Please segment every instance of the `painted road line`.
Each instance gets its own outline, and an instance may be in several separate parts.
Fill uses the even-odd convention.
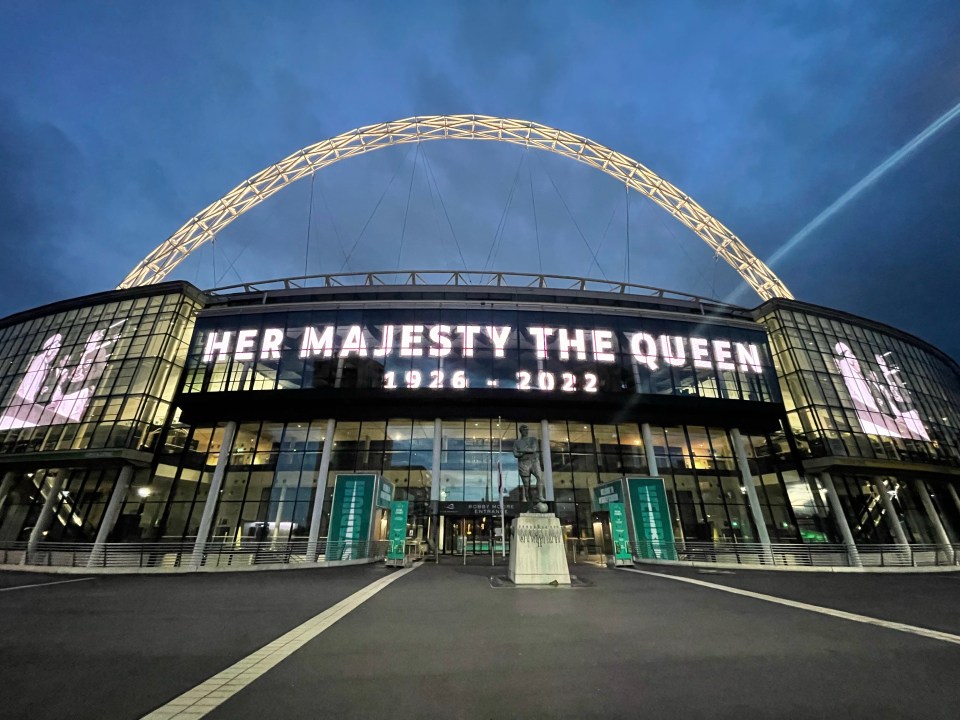
[[[171,720],[175,718],[201,718],[264,674],[390,584],[415,569],[416,565],[393,573],[370,584],[278,638],[226,669],[145,716],[142,720]]]
[[[960,645],[960,636],[902,623],[894,622],[820,606],[740,589],[695,579],[628,568],[619,568],[625,571],[683,582],[782,605],[852,621],[876,626],[929,638]]]
[[[40,587],[44,587],[69,583],[73,583],[97,579],[92,577],[83,578],[42,583],[30,584],[5,588],[0,588],[0,592],[5,592]]]

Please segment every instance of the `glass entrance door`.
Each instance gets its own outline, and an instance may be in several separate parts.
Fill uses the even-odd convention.
[[[493,536],[494,530],[493,518],[487,517],[470,517],[442,516],[443,536],[441,553],[451,555],[489,555],[491,551],[491,543],[498,539]]]

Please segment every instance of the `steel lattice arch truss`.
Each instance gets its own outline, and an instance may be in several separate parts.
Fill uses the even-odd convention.
[[[119,289],[151,284],[161,281],[190,254],[241,215],[288,185],[339,161],[393,145],[433,140],[485,140],[515,144],[551,152],[599,169],[650,199],[695,233],[721,258],[734,268],[762,299],[793,297],[785,285],[736,235],[678,188],[635,160],[584,137],[529,121],[478,115],[449,115],[416,117],[361,127],[301,149],[253,176],[204,209],[154,250],[122,280]]]

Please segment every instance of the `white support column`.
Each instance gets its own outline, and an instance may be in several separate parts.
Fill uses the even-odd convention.
[[[766,562],[772,564],[773,560],[771,545],[768,530],[766,526],[761,507],[745,450],[741,434],[737,428],[731,428],[730,432],[737,458],[751,513],[755,523]]]
[[[38,543],[42,540],[44,532],[46,531],[53,515],[53,506],[59,498],[64,476],[64,473],[60,471],[54,471],[50,479],[51,486],[45,499],[43,507],[36,523],[30,534],[28,541],[28,552],[35,550]]]
[[[952,497],[959,514],[960,512],[960,494],[959,496],[956,488],[952,482],[948,481],[947,484],[948,491]],[[957,528],[957,531],[960,532],[960,528]]]
[[[827,492],[828,501],[836,524],[840,531],[844,541],[851,566],[856,567],[863,567],[854,539],[831,477],[829,473],[822,472],[820,478]]]
[[[434,420],[434,435],[432,453],[431,478],[431,488],[430,497],[431,503],[438,503],[440,499],[441,482],[440,477],[442,442],[442,420],[438,418]]]
[[[917,490],[922,504],[927,513],[936,535],[938,538],[938,543],[950,547],[951,543],[931,498],[929,489],[924,481],[918,479],[913,481],[917,484]]]
[[[335,428],[336,424],[334,418],[329,418],[327,423],[321,455],[321,459],[316,481],[316,489],[311,517],[306,555],[306,562],[318,562],[318,545],[320,528],[331,456],[334,443]]]
[[[889,526],[895,539],[897,544],[904,546],[906,548],[909,544],[887,488],[884,480],[878,479],[875,484],[880,494]]]
[[[541,438],[542,466],[544,478],[544,488],[547,502],[553,502],[555,498],[552,470],[552,460],[550,444],[550,439],[549,422],[545,419],[541,421]]]
[[[202,563],[204,553],[217,504],[222,483],[238,424],[234,421],[229,421],[225,426],[220,450],[197,534],[193,555],[193,564],[199,567]]]
[[[0,484],[0,518],[2,518],[2,513],[14,484],[17,474],[12,471],[7,471],[3,477],[2,484]]]
[[[641,426],[642,439],[647,463],[648,473],[649,477],[659,477],[659,472],[655,455],[654,444],[651,427],[649,423],[643,423]]]
[[[133,475],[133,466],[124,464],[120,472],[100,525],[88,563],[88,567],[98,567],[103,561],[104,546],[110,533],[113,529],[120,512]]]

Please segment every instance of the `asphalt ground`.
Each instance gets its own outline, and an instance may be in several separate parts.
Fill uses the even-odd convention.
[[[960,699],[960,645],[835,618],[662,578],[584,565],[570,566],[587,587],[548,589],[491,588],[490,575],[506,573],[473,560],[474,565],[426,564],[394,582],[214,710],[208,717],[226,719],[279,717],[506,718],[734,717],[957,718]],[[0,593],[0,715],[6,718],[139,718],[390,571],[367,565],[353,568],[206,575],[100,577],[87,581]],[[696,579],[956,633],[960,582],[947,575],[822,575],[743,571],[730,575],[670,569]],[[51,582],[63,577],[26,576],[32,581]],[[3,588],[13,586],[10,575],[0,574]]]

